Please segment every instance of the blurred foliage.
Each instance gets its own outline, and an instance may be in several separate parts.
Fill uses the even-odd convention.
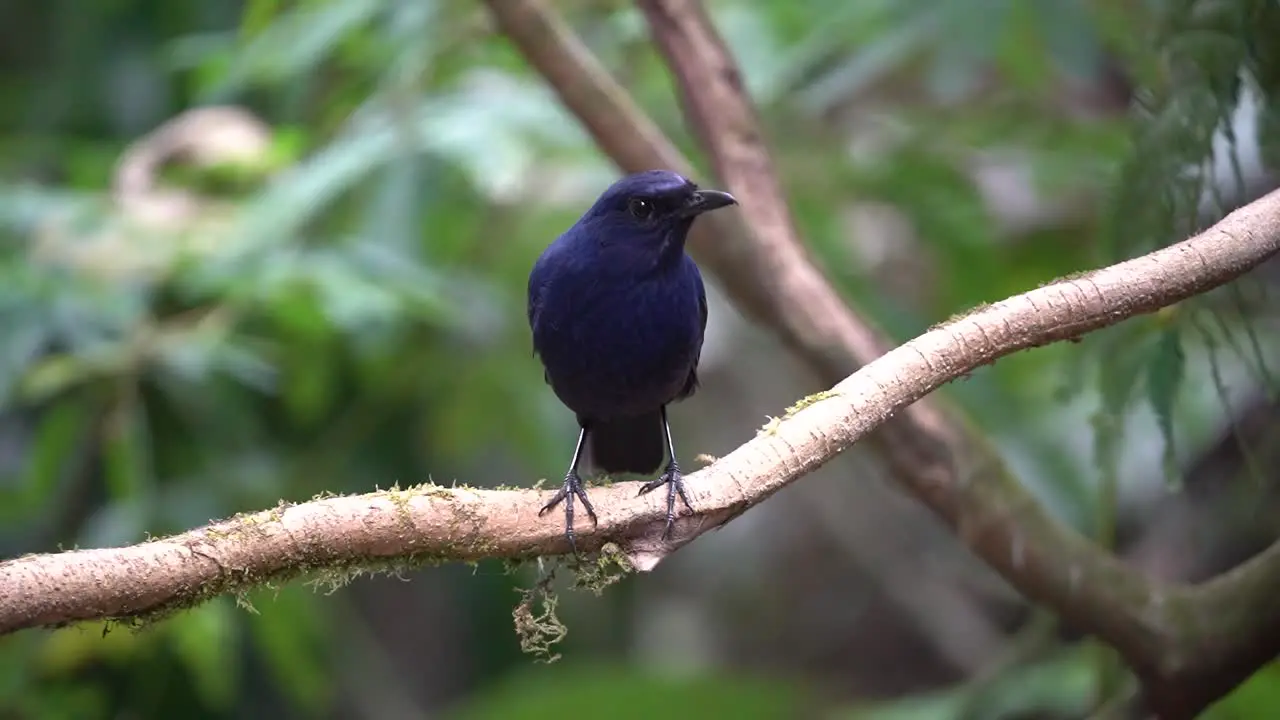
[[[686,680],[647,676],[630,668],[584,667],[566,662],[547,672],[522,671],[498,684],[483,698],[448,716],[457,720],[489,718],[509,718],[513,720],[551,720],[593,712],[607,712],[611,715],[640,718],[677,712],[686,717],[782,718],[806,715],[805,703],[797,689],[789,683],[771,679],[742,677],[704,678]]]
[[[557,472],[573,423],[542,384],[523,321],[524,281],[534,257],[614,172],[551,93],[502,39],[491,35],[480,4],[434,0],[223,0],[187,4],[121,0],[72,8],[59,1],[10,8],[0,49],[0,544],[7,556],[59,547],[125,544],[288,500],[427,479],[495,484]],[[1275,167],[1280,6],[1263,0],[979,1],[897,0],[778,2],[715,1],[712,8],[758,100],[790,197],[812,251],[850,300],[902,340],[955,312],[1181,238],[1241,200],[1248,167]],[[1111,329],[1084,342],[1014,356],[948,389],[1057,515],[1110,541],[1122,477],[1149,476],[1152,438],[1169,477],[1222,414],[1225,386],[1243,377],[1269,389],[1274,342],[1252,331],[1259,300],[1237,289]],[[0,646],[0,706],[8,718],[331,715],[339,674],[353,671],[333,629],[359,624],[351,606],[293,585],[264,593],[257,614],[226,597],[138,632],[93,628],[16,635]],[[528,667],[509,628],[514,579],[498,573],[439,575],[471,610],[473,700],[454,717],[560,717],[591,712],[792,717],[809,701],[803,681],[723,676],[676,682],[615,665]],[[1085,655],[1069,650],[983,686],[978,716],[972,687],[887,706],[849,708],[843,717],[1003,717],[1047,706],[1070,718],[1098,692]],[[625,2],[557,2],[589,44],[683,148],[694,148],[640,15]],[[155,127],[208,104],[249,108],[224,145],[205,151],[209,133],[190,134],[171,148]],[[1136,89],[1138,116],[1119,108],[1073,112],[1071,87],[1104,85],[1117,64]],[[1222,719],[1280,713],[1273,670],[1264,671],[1213,712]],[[913,232],[875,247],[851,219],[852,203],[892,207]],[[123,159],[165,150],[141,189],[127,183]],[[1004,194],[1064,210],[1017,222],[1029,210],[996,202]]]
[[[919,695],[911,698],[853,708],[842,716],[845,720],[963,720],[968,718],[1043,717],[1088,717],[1093,697],[1097,697],[1097,677],[1094,671],[1095,654],[1087,646],[1078,646],[1037,658],[1019,658],[1023,662],[1007,664],[999,674],[938,692]]]

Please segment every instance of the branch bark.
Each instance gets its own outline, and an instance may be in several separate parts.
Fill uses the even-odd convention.
[[[716,278],[745,313],[773,330],[828,383],[867,365],[886,347],[879,333],[847,306],[806,255],[769,156],[753,106],[742,87],[739,69],[697,0],[637,0],[656,43],[676,79],[687,118],[723,182],[742,202],[739,212],[707,217],[691,237],[691,252]],[[985,440],[954,419],[942,404],[933,399],[906,406],[868,438],[902,485],[949,523],[970,547],[1029,598],[1049,605],[1077,627],[1094,632],[1116,646],[1144,679],[1152,703],[1176,718],[1196,711],[1183,701],[1197,693],[1202,707],[1223,690],[1190,691],[1186,681],[1196,674],[1177,671],[1179,692],[1168,694],[1170,665],[1161,658],[1168,634],[1132,608],[1155,597],[1147,580],[1044,512]],[[627,172],[662,166],[689,174],[690,164],[555,14],[539,0],[485,0],[497,25],[544,77],[612,159]],[[1265,625],[1280,614],[1272,609],[1255,620]]]
[[[699,513],[679,518],[672,543],[663,543],[664,502],[653,496],[635,497],[636,482],[593,489],[600,525],[596,533],[584,526],[577,542],[588,552],[612,542],[637,570],[649,570],[676,548],[723,524],[819,466],[944,383],[1012,352],[1066,339],[1172,304],[1232,280],[1280,251],[1280,191],[1234,213],[1202,235],[1125,263],[1050,284],[950,321],[893,350],[761,430],[756,437],[712,465],[689,476],[689,489]],[[558,519],[536,515],[543,494],[533,490],[483,490],[428,486],[317,500],[240,516],[178,535],[123,548],[92,549],[26,556],[0,563],[0,633],[91,619],[132,618],[188,607],[218,594],[317,572],[340,579],[359,571],[420,563],[564,553],[567,549]],[[1280,589],[1280,549],[1275,548],[1231,573],[1200,587],[1156,586],[1110,557],[1083,563],[1077,555],[1082,538],[1066,535],[1062,546],[1044,543],[1043,513],[1035,504],[1009,505],[999,496],[983,496],[992,509],[972,535],[983,548],[986,538],[999,538],[1011,552],[1003,561],[1060,596],[1063,608],[1098,600],[1081,592],[1092,585],[1114,588],[1110,603],[1073,612],[1155,679],[1188,696],[1178,680],[1208,667],[1234,679],[1241,663],[1252,665],[1260,655],[1253,633],[1275,628],[1274,596]]]

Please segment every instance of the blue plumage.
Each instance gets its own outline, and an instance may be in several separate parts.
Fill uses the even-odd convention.
[[[594,523],[596,517],[577,474],[580,462],[605,472],[651,474],[661,466],[664,454],[670,456],[662,477],[643,486],[642,493],[668,484],[668,533],[674,518],[674,501],[677,494],[687,503],[666,420],[666,405],[693,394],[707,317],[705,287],[695,262],[684,252],[687,233],[698,214],[736,203],[728,193],[701,189],[681,175],[666,171],[649,171],[626,176],[608,188],[575,224],[548,246],[529,273],[528,316],[535,351],[543,362],[546,380],[560,400],[576,414],[581,430],[565,484],[543,509],[544,513],[566,500],[566,533],[573,544],[573,502],[576,495]]]

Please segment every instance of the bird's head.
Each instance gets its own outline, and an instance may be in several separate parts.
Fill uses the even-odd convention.
[[[682,252],[688,231],[696,217],[706,212],[738,203],[733,196],[725,192],[700,188],[690,180],[674,172],[662,170],[651,170],[625,176],[606,189],[580,221],[602,245],[613,247],[628,253],[644,253],[656,258],[677,256]]]

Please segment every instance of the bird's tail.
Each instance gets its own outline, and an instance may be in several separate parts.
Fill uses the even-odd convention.
[[[665,454],[663,426],[660,411],[644,415],[592,422],[588,431],[584,460],[588,467],[610,474],[629,473],[651,475],[662,465]]]

